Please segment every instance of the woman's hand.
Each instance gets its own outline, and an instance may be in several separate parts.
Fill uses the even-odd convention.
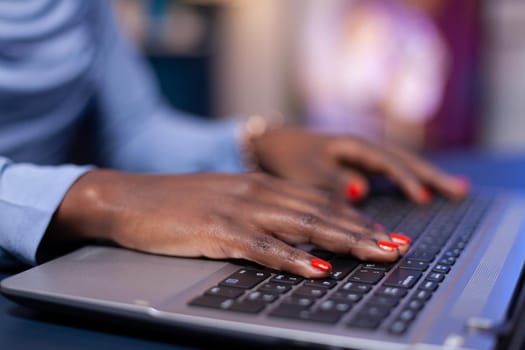
[[[400,188],[411,200],[421,204],[429,202],[432,196],[431,191],[437,191],[452,199],[461,199],[467,195],[469,188],[468,182],[465,178],[451,176],[438,169],[414,154],[393,145],[382,147],[359,138],[348,136],[321,135],[298,129],[289,129],[284,128],[270,131],[252,141],[255,158],[260,166],[268,172],[283,178],[292,179],[324,189],[355,201],[363,199],[369,191],[368,174],[383,174]]]
[[[228,258],[243,258],[277,270],[281,270],[311,278],[327,277],[331,265],[292,245],[302,243],[313,244],[323,249],[344,254],[350,254],[362,260],[393,261],[408,250],[410,239],[402,235],[391,235],[350,207],[345,200],[313,187],[259,173],[234,175],[222,174],[200,174],[169,176],[161,175],[136,175],[104,170],[93,170],[82,177],[71,187],[53,219],[46,238],[52,240],[61,237],[111,240],[124,247],[157,254],[189,257]],[[309,140],[306,135],[298,138],[309,146]],[[290,173],[302,170],[292,167]]]

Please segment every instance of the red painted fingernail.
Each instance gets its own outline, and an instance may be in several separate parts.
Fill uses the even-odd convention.
[[[326,272],[330,271],[332,268],[331,264],[328,262],[318,258],[312,258],[311,261],[311,266],[321,271]]]
[[[385,231],[386,229],[387,228],[383,225],[378,223],[375,223],[374,226],[374,228],[378,230]]]
[[[428,188],[424,187],[419,193],[419,197],[421,202],[423,203],[427,203],[431,201],[432,197],[432,194]]]
[[[410,244],[411,240],[411,238],[407,236],[400,233],[393,232],[389,234],[393,242],[399,245],[405,245]]]
[[[378,240],[377,243],[380,248],[387,251],[392,251],[396,250],[399,246],[399,245],[393,242],[381,240]]]
[[[353,201],[356,201],[361,200],[364,194],[364,185],[361,181],[357,180],[353,179],[355,180],[350,180],[348,184],[346,189],[346,193],[347,197]]]

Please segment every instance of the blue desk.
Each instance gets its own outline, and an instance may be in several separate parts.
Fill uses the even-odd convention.
[[[127,350],[140,348],[149,350],[172,349],[198,349],[215,348],[219,345],[215,342],[211,344],[206,342],[207,337],[190,336],[183,332],[156,332],[138,329],[130,329],[125,326],[101,323],[69,317],[45,314],[20,306],[0,296],[0,345],[2,349],[37,349],[41,350],[50,349],[56,350],[67,349],[98,349]],[[465,154],[443,155],[432,157],[435,162],[453,173],[464,174],[471,178],[474,185],[497,186],[508,188],[519,188],[525,191],[525,155],[497,155],[475,154]],[[0,272],[0,279],[7,277],[16,271],[5,272]],[[234,346],[225,343],[224,345],[231,350]]]

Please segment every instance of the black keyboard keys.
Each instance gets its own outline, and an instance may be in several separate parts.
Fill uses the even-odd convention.
[[[384,286],[397,287],[405,288],[409,289],[418,281],[422,274],[420,271],[405,269],[396,269],[388,276],[384,283]]]
[[[264,271],[259,270],[242,268],[232,274],[221,282],[220,283],[221,286],[232,287],[247,289],[253,288],[255,286],[270,277],[271,273]]]

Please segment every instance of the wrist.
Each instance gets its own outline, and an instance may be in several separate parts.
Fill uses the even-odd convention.
[[[257,171],[262,170],[261,160],[258,154],[257,149],[258,141],[271,131],[279,128],[283,125],[282,115],[276,115],[266,116],[255,114],[248,117],[241,127],[239,142],[241,157],[244,164],[249,171]]]
[[[111,240],[111,212],[110,205],[114,184],[118,182],[122,174],[114,171],[106,170],[92,170],[80,177],[71,187],[66,194],[62,202],[55,213],[48,228],[46,235],[48,239],[55,240]]]

